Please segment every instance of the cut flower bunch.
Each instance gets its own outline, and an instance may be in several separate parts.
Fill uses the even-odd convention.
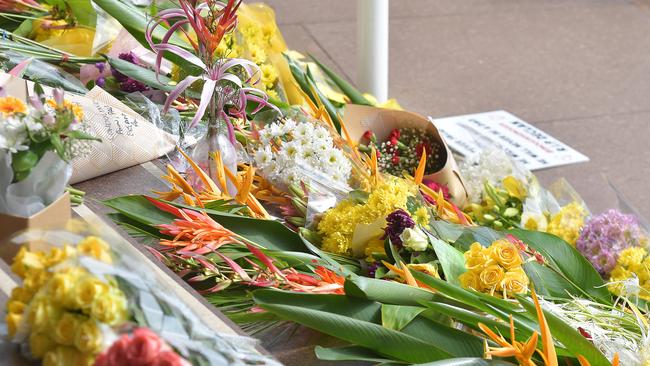
[[[75,94],[103,89],[136,113],[146,109],[155,127],[173,132],[178,150],[160,176],[166,186],[144,187],[138,193],[103,200],[111,218],[136,245],[103,236],[93,231],[63,230],[66,239],[41,248],[30,241],[14,259],[10,268],[22,281],[12,292],[4,317],[11,341],[21,345],[30,357],[50,365],[278,365],[247,338],[213,332],[186,306],[176,290],[189,288],[249,333],[262,338],[270,348],[285,341],[279,329],[291,321],[337,339],[337,347],[313,347],[317,357],[324,361],[361,361],[375,364],[648,366],[650,283],[648,237],[642,218],[619,209],[594,214],[565,180],[546,187],[531,172],[514,162],[505,151],[491,147],[457,162],[431,120],[403,110],[394,101],[379,105],[375,98],[360,91],[320,61],[288,50],[269,7],[235,0],[193,0],[142,2],[125,0],[55,1],[26,0],[0,7],[4,18],[2,67],[13,75],[56,87],[46,94],[39,85],[28,101],[0,95],[0,150],[10,176],[2,193],[43,176],[46,167],[61,175],[59,197],[70,175],[70,161],[92,147]],[[161,285],[140,268],[140,254],[121,250],[141,244],[143,251],[169,269],[185,286]],[[56,230],[47,230],[48,238],[62,234]],[[16,206],[7,205],[6,213],[16,213]],[[65,43],[79,39],[77,48]]]

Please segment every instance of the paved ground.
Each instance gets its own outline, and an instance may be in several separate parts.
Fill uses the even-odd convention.
[[[562,176],[570,181],[595,212],[617,205],[616,196],[602,177],[607,175],[641,213],[650,218],[650,66],[650,0],[392,0],[390,11],[390,93],[406,108],[427,115],[439,117],[503,109],[507,110],[562,140],[590,157],[589,163],[537,172],[544,182],[549,183]],[[276,10],[278,22],[290,48],[311,53],[332,65],[349,80],[355,81],[356,0],[267,0]]]

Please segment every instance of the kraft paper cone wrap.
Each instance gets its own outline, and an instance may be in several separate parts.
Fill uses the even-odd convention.
[[[435,126],[430,120],[418,114],[411,112],[348,104],[345,109],[344,122],[352,140],[358,143],[365,131],[371,130],[376,136],[379,141],[384,141],[394,128],[417,128],[425,130],[434,140],[444,146],[443,157],[446,161],[443,167],[437,172],[426,174],[425,178],[447,186],[453,203],[460,207],[465,205],[468,195],[457,164],[451,151]]]
[[[102,140],[101,142],[88,142],[89,150],[87,154],[72,159],[73,173],[69,183],[73,184],[143,163],[157,158],[173,150],[175,146],[175,137],[162,130],[116,98],[99,87],[96,86],[85,95],[79,95],[68,92],[64,93],[66,99],[78,104],[83,108],[85,132]],[[5,73],[0,73],[0,85],[7,94],[27,101],[28,96],[33,94],[34,83]],[[53,88],[42,86],[46,95],[51,95]]]

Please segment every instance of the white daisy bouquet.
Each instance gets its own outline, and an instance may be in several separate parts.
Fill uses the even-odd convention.
[[[332,136],[327,128],[307,121],[298,121],[291,119],[286,119],[268,124],[259,131],[259,144],[254,152],[254,160],[262,175],[278,187],[285,188],[293,184],[297,184],[308,179],[310,172],[314,172],[318,175],[327,177],[335,183],[346,185],[351,175],[352,164],[343,151],[337,148]]]

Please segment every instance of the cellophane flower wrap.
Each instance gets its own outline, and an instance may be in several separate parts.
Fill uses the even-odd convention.
[[[55,89],[50,98],[38,92],[36,96],[31,97],[28,103],[11,96],[0,97],[0,193],[0,212],[16,216],[28,217],[40,211],[61,196],[72,174],[72,168],[69,162],[73,157],[84,153],[85,147],[83,140],[95,139],[83,131],[83,110],[78,105],[66,100],[62,91]]]
[[[277,362],[255,351],[256,341],[248,338],[219,333],[207,326],[141,265],[141,262],[126,255],[134,249],[114,232],[101,231],[72,220],[66,230],[30,231],[23,233],[12,241],[17,244],[29,243],[41,249],[32,249],[26,244],[19,251],[10,268],[22,279],[21,285],[13,289],[4,318],[11,341],[25,345],[29,357],[43,360],[46,365],[117,365],[132,364],[121,362],[136,357],[145,365],[226,364],[235,360],[243,365],[277,365]]]

